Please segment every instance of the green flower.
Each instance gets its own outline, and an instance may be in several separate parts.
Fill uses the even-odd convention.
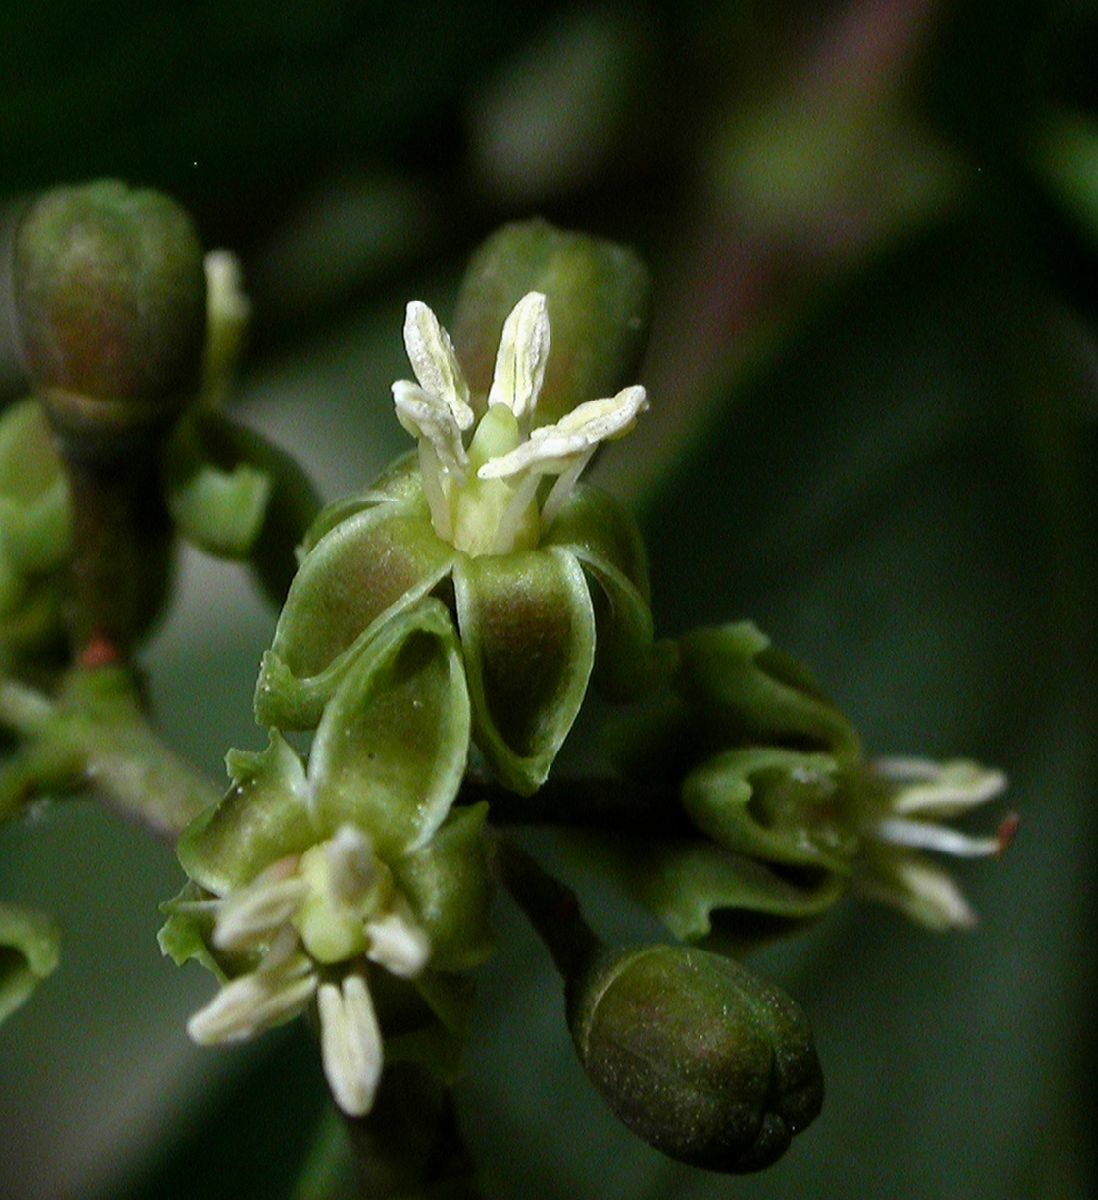
[[[389,625],[369,655],[361,655],[328,704],[306,765],[276,731],[266,752],[229,755],[233,786],[220,802],[193,822],[180,839],[177,853],[192,883],[170,905],[160,944],[179,963],[195,956],[222,979],[221,990],[187,1025],[193,1039],[203,1044],[244,1040],[298,1015],[316,1001],[325,1071],[337,1102],[348,1114],[361,1115],[371,1107],[382,1064],[384,1023],[371,998],[381,973],[416,985],[402,996],[399,1025],[408,1026],[407,1007],[450,1025],[447,976],[481,962],[491,949],[487,910],[489,887],[480,836],[486,805],[450,810],[465,769],[469,735],[469,704],[451,620],[438,601],[426,601]]]
[[[426,304],[409,303],[403,336],[416,379],[392,385],[397,417],[419,443],[417,452],[400,460],[366,493],[334,505],[321,514],[303,545],[304,556],[260,673],[256,697],[257,720],[268,726],[305,729],[315,725],[344,673],[391,619],[426,595],[438,595],[453,605],[473,709],[474,741],[503,785],[524,794],[540,786],[580,707],[593,669],[600,684],[611,696],[631,696],[644,688],[650,672],[651,622],[643,546],[631,518],[604,493],[576,484],[600,444],[627,433],[647,403],[643,387],[627,387],[612,397],[583,403],[551,425],[537,425],[537,403],[551,349],[545,296],[531,291],[516,305],[504,323],[492,384],[486,397],[472,396],[448,336]]]

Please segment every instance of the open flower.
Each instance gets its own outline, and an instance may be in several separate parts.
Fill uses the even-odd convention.
[[[216,996],[188,1021],[188,1034],[199,1044],[240,1041],[300,1014],[312,999],[317,998],[324,1070],[337,1102],[348,1115],[359,1116],[371,1110],[383,1060],[382,1036],[369,991],[364,957],[400,978],[415,979],[423,973],[430,955],[429,940],[362,831],[347,823],[330,840],[272,863],[248,886],[205,904],[214,912],[211,946],[222,954],[252,955],[253,968],[225,982]],[[320,982],[320,967],[347,964],[337,982]]]
[[[189,825],[176,848],[191,883],[170,905],[160,944],[178,963],[196,957],[219,977],[222,988],[187,1024],[193,1039],[204,1044],[246,1040],[317,1005],[325,1070],[337,1103],[352,1116],[369,1111],[382,1065],[385,1013],[375,1010],[372,985],[381,971],[404,983],[403,1005],[421,1014],[416,1027],[436,1026],[445,1041],[452,1038],[461,1000],[454,1000],[455,974],[484,960],[491,947],[487,913],[489,885],[481,838],[486,804],[451,811],[468,753],[469,704],[452,626],[442,605],[429,599],[387,627],[372,655],[361,657],[330,701],[312,743],[307,766],[276,731],[263,753],[232,753],[228,760],[234,783],[223,798]]]
[[[345,673],[393,618],[432,595],[448,604],[457,627],[472,706],[475,743],[502,784],[525,794],[539,787],[577,714],[593,669],[602,688],[613,696],[634,696],[649,680],[652,633],[645,558],[640,536],[629,516],[606,494],[576,482],[599,445],[627,433],[647,403],[643,387],[627,387],[612,397],[582,403],[552,424],[538,425],[538,401],[550,352],[550,328],[545,295],[530,291],[504,321],[492,384],[486,396],[472,396],[448,335],[425,303],[408,304],[403,336],[415,377],[392,385],[397,418],[418,439],[418,450],[399,460],[367,492],[332,505],[319,516],[302,547],[303,558],[263,664],[256,694],[257,719],[267,727],[311,728]]]

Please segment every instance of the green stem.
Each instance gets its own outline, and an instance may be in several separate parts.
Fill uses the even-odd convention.
[[[0,723],[20,736],[24,742],[0,777],[0,807],[13,807],[39,793],[93,790],[114,810],[148,827],[154,834],[173,840],[196,814],[219,798],[219,789],[165,745],[144,714],[133,677],[123,666],[71,670],[57,701],[13,679],[0,679]],[[5,795],[12,800],[11,806],[1,803]]]
[[[103,642],[124,659],[136,636],[159,607],[168,574],[171,541],[169,519],[160,494],[158,455],[143,445],[123,460],[85,460],[66,453],[67,442],[60,441],[70,493],[73,516],[72,592],[67,617],[74,656],[79,657],[91,643]]]

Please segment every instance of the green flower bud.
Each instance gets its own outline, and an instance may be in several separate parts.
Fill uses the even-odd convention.
[[[808,1021],[798,1005],[776,987],[755,977],[733,960],[691,948],[657,946],[602,952],[569,988],[569,1023],[577,1050],[587,1073],[619,1119],[651,1145],[674,1158],[696,1166],[731,1173],[745,1173],[767,1167],[786,1151],[793,1135],[808,1126],[821,1109],[823,1081]]]
[[[114,180],[49,191],[27,211],[17,233],[14,251],[14,287],[17,324],[25,362],[58,430],[70,440],[134,427],[172,412],[197,390],[202,362],[206,309],[202,247],[191,219],[175,202],[152,190],[133,190]]]
[[[558,230],[540,219],[509,224],[491,236],[475,253],[465,275],[452,328],[456,351],[475,399],[484,400],[492,383],[502,326],[517,303],[531,291],[546,295],[553,343],[538,401],[538,424],[556,421],[583,401],[614,394],[633,380],[647,341],[651,285],[646,267],[630,249],[589,236]]]

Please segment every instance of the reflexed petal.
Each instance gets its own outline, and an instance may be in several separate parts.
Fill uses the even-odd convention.
[[[790,866],[817,867],[848,874],[857,839],[846,833],[830,811],[838,789],[838,763],[831,755],[810,755],[769,747],[728,751],[716,756],[689,774],[682,786],[682,805],[697,828],[726,848],[761,861]]]
[[[664,839],[658,846],[651,839],[622,835],[615,838],[594,835],[584,839],[585,862],[605,872],[653,914],[678,938],[736,954],[822,914],[842,897],[847,885],[846,877],[825,871],[779,872],[765,864],[704,841]]]
[[[594,597],[597,632],[594,683],[611,700],[624,701],[638,698],[651,684],[655,666],[653,651],[653,622],[648,600],[648,571],[643,540],[634,520],[614,498],[599,489],[579,486],[543,538],[542,545],[559,545],[573,553],[600,587]]]
[[[455,598],[471,698],[476,742],[503,785],[528,795],[542,783],[581,706],[593,664],[595,645],[594,615],[587,583],[576,557],[557,547],[502,556],[458,557],[454,571]]]
[[[321,986],[317,996],[321,1030],[321,1046],[324,1071],[337,1105],[349,1116],[363,1116],[370,1111],[380,1078],[383,1062],[383,1048],[380,1030],[366,983],[360,976],[352,974],[343,979],[342,988],[328,982]]]
[[[401,892],[407,898],[430,940],[432,968],[447,972],[465,970],[483,963],[490,954],[494,943],[490,923],[491,884],[482,837],[482,828],[489,811],[486,803],[452,810],[442,826],[425,846],[400,858],[394,865],[394,873]]]
[[[439,397],[446,403],[458,428],[464,431],[470,427],[474,419],[474,414],[468,403],[468,388],[449,337],[430,308],[420,301],[412,301],[407,305],[404,329],[404,339],[408,357],[420,386],[427,392]]]
[[[533,412],[542,387],[550,346],[550,329],[545,294],[530,291],[512,310],[504,324],[488,401],[489,405],[506,404],[519,420]]]
[[[308,786],[300,759],[276,730],[271,732],[269,748],[260,753],[231,752],[227,760],[234,783],[220,802],[193,820],[178,840],[177,855],[190,879],[220,896],[250,884],[268,865],[285,856],[302,852],[318,839],[309,815]]]
[[[60,933],[54,921],[44,914],[15,904],[0,903],[0,1023],[28,999],[39,983],[53,973],[59,962]]]
[[[422,598],[448,573],[454,551],[437,537],[426,515],[411,512],[399,504],[382,504],[362,511],[341,522],[321,539],[303,561],[280,615],[271,650],[264,656],[254,700],[258,722],[283,728],[309,728],[317,723],[325,705],[354,657],[387,621]]]
[[[858,752],[858,737],[847,718],[825,696],[809,671],[790,657],[772,647],[769,639],[750,622],[739,622],[718,627],[698,629],[680,639],[680,667],[679,686],[704,728],[718,745],[790,743],[797,748],[812,747],[840,754]]]
[[[309,772],[314,791],[314,815],[319,828],[333,832],[347,822],[369,831],[376,853],[384,860],[425,843],[443,821],[463,777],[468,749],[470,712],[461,658],[449,613],[439,602],[430,600],[394,619],[354,662],[326,708],[313,742]]]

